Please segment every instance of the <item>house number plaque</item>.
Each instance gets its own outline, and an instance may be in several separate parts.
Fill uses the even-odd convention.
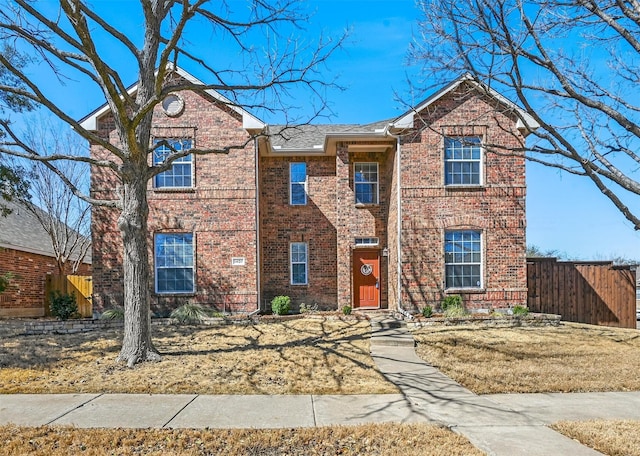
[[[367,264],[363,264],[360,269],[361,273],[363,276],[367,276],[371,274],[373,270],[373,268],[371,265]]]

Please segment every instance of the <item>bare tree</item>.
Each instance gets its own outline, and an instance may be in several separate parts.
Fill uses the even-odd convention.
[[[28,189],[28,183],[25,178],[25,169],[15,165],[6,157],[0,156],[0,216],[6,216],[11,210],[3,203],[7,201],[11,201],[15,198],[23,199],[28,198],[29,194]],[[32,110],[33,106],[29,100],[11,93],[7,93],[0,90],[0,115],[5,115],[6,111],[21,112]],[[15,49],[10,47],[5,43],[0,50],[0,53],[15,66],[23,68],[26,63],[24,57],[17,53]],[[0,85],[11,85],[24,88],[20,81],[11,74],[4,65],[0,65]],[[4,135],[3,131],[0,130],[0,140]]]
[[[528,159],[572,173],[590,178],[600,190],[636,228],[640,229],[640,214],[634,214],[625,202],[640,193],[640,182],[636,174],[640,160],[640,99],[638,95],[640,67],[640,3],[636,1],[597,0],[420,0],[421,12],[420,33],[416,38],[411,51],[411,59],[424,65],[427,77],[439,80],[450,78],[452,74],[467,73],[518,102],[531,114],[540,127],[531,131],[526,149]],[[510,153],[497,147],[493,147],[493,153]]]
[[[129,11],[109,15],[112,3],[91,3],[78,0],[60,0],[58,8],[51,10],[51,2],[0,1],[0,37],[31,51],[40,61],[39,71],[51,71],[51,76],[69,84],[69,90],[74,90],[74,79],[82,79],[95,85],[102,92],[111,111],[118,138],[113,142],[85,128],[39,88],[31,77],[1,54],[0,62],[25,88],[15,84],[0,85],[0,91],[24,97],[51,112],[72,127],[78,134],[107,151],[106,158],[77,157],[66,154],[45,155],[31,147],[9,122],[0,121],[8,140],[0,145],[1,152],[39,161],[63,179],[75,194],[92,204],[114,208],[119,211],[118,225],[125,248],[123,252],[125,322],[123,345],[118,359],[131,366],[138,362],[160,358],[151,340],[148,241],[148,205],[146,191],[149,180],[171,167],[174,161],[188,154],[225,153],[248,144],[252,138],[241,144],[228,144],[218,149],[175,151],[160,165],[150,165],[148,158],[154,148],[165,144],[150,144],[153,108],[173,92],[217,90],[229,100],[227,104],[287,113],[294,96],[291,90],[303,85],[318,101],[316,115],[325,107],[321,94],[333,83],[324,81],[318,71],[342,41],[319,41],[314,45],[305,45],[294,37],[307,17],[300,8],[304,3],[291,0],[249,0],[241,2],[213,2],[206,0],[144,0],[120,4]],[[60,160],[75,160],[111,170],[119,179],[118,196],[115,200],[98,200],[83,194],[55,165]],[[212,83],[200,84],[174,77],[173,70],[178,63],[196,66],[207,72]],[[206,53],[214,49],[216,41],[234,43],[238,53],[225,59],[218,52],[208,60]],[[129,36],[117,21],[125,17],[140,17],[140,27]],[[132,94],[117,68],[135,69],[136,89]],[[305,96],[305,103],[309,106],[310,96]],[[107,17],[117,18],[110,22]]]
[[[29,169],[30,191],[29,198],[21,198],[26,208],[34,215],[49,237],[56,262],[59,274],[76,273],[83,262],[91,246],[90,220],[91,216],[90,204],[73,194],[72,190],[55,173],[40,162],[32,162]],[[46,155],[61,155],[65,154],[80,157],[88,157],[89,153],[86,141],[68,129],[62,131],[62,125],[56,123],[50,118],[39,116],[28,120],[24,135],[25,141],[31,149]],[[73,186],[84,193],[88,193],[89,181],[89,164],[74,160],[67,160],[55,164],[57,168]]]

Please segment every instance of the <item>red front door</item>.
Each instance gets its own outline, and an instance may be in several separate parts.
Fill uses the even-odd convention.
[[[378,308],[380,304],[380,263],[379,250],[353,250],[353,283],[354,293],[353,308]]]

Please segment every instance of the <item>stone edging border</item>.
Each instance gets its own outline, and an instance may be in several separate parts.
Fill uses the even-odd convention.
[[[11,320],[0,320],[0,337],[24,335],[68,334],[98,330],[106,330],[123,328],[123,320],[76,319],[63,321],[48,319],[13,319]],[[318,314],[310,314],[279,316],[266,316],[215,318],[208,318],[203,323],[196,325],[182,325],[174,319],[166,318],[152,318],[152,326],[185,326],[200,327],[221,326],[234,324],[245,325],[261,323],[273,323],[306,318],[324,320],[361,321],[369,320],[368,316],[362,315]]]
[[[407,322],[408,329],[416,329],[433,326],[459,326],[464,325],[473,326],[496,327],[532,327],[559,326],[561,321],[561,315],[532,313],[525,316],[503,316],[475,315],[463,317],[446,318],[442,317],[419,318]]]

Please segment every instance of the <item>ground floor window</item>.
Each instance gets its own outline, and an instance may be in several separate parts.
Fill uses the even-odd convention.
[[[290,244],[290,265],[291,285],[306,285],[308,282],[308,243],[296,242]]]
[[[155,238],[154,262],[155,264],[155,287],[157,293],[192,293],[194,290],[194,258],[193,237],[193,233],[156,233]]]
[[[481,275],[482,256],[481,239],[481,235],[480,231],[469,230],[445,231],[445,244],[444,248],[445,256],[445,284],[446,288],[481,288],[482,284]]]

